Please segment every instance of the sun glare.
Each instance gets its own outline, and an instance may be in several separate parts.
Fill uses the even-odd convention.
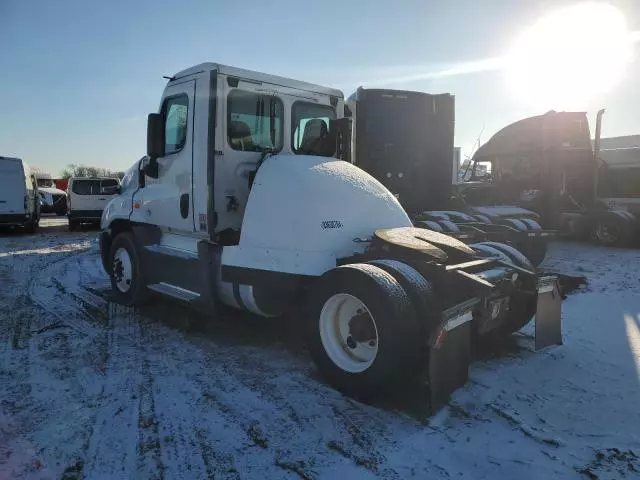
[[[590,2],[563,8],[550,12],[521,34],[508,56],[506,73],[509,86],[517,96],[539,108],[560,109],[584,108],[585,103],[595,96],[611,90],[622,78],[633,56],[634,33],[629,32],[623,15],[618,9],[609,4]]]

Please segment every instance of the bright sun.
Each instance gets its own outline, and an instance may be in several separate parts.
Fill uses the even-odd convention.
[[[623,16],[618,9],[609,4],[591,2],[558,9],[541,18],[519,37],[508,56],[507,67],[508,84],[517,96],[539,108],[567,109],[582,108],[592,97],[611,90],[622,77],[633,56],[632,36],[628,30]]]

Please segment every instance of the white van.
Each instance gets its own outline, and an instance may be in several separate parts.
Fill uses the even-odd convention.
[[[99,224],[103,210],[114,195],[118,194],[120,183],[118,179],[105,177],[73,177],[69,179],[67,190],[67,212],[69,224],[69,230],[73,231],[82,223],[92,223]]]
[[[39,224],[40,216],[40,203],[38,195],[37,183],[27,164],[21,159],[0,156],[0,226],[14,226],[23,227],[29,233],[34,233]]]
[[[59,216],[65,215],[67,210],[67,196],[65,192],[57,188],[51,174],[46,172],[36,171],[34,175],[37,183],[39,195],[41,200],[41,213],[55,213]]]

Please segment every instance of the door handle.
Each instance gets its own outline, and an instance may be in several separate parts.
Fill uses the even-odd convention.
[[[182,194],[180,197],[180,212],[183,219],[185,219],[188,217],[189,209],[189,195],[188,193],[186,194]]]

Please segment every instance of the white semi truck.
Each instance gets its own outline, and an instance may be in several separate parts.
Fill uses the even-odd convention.
[[[555,277],[537,277],[528,262],[513,249],[496,243],[493,255],[483,257],[463,243],[439,233],[416,228],[395,197],[379,181],[347,161],[349,120],[343,118],[344,96],[337,90],[271,75],[206,62],[171,76],[162,96],[159,111],[148,116],[147,154],[127,171],[117,194],[102,214],[100,242],[104,269],[110,274],[114,299],[125,304],[142,304],[152,291],[212,312],[217,301],[268,318],[293,309],[304,326],[307,344],[320,371],[337,389],[360,398],[380,394],[422,371],[429,383],[434,409],[443,403],[451,391],[466,381],[472,343],[497,335],[508,334],[528,323],[543,303],[546,313],[537,315],[538,344],[559,343],[560,314]]]

